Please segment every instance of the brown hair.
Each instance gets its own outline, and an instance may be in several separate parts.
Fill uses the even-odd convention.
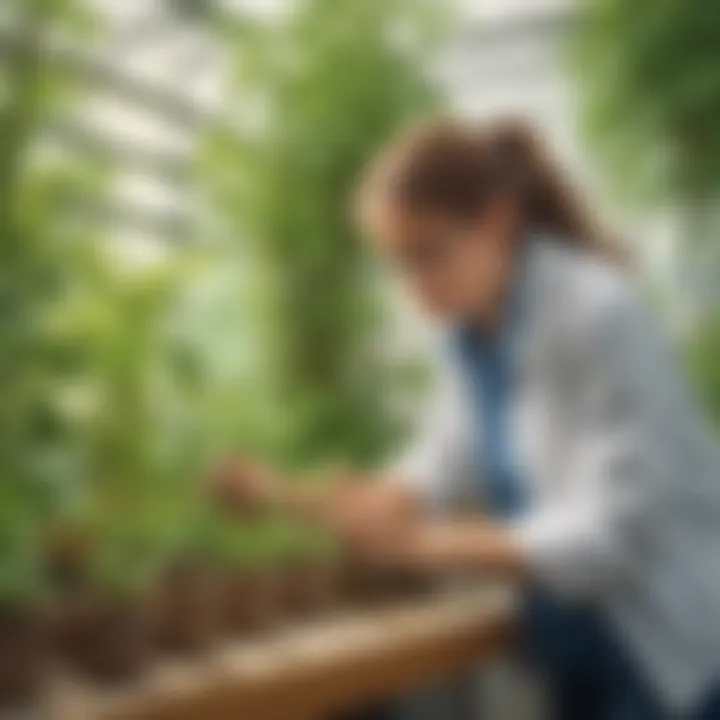
[[[523,211],[526,230],[547,233],[559,242],[618,258],[621,252],[601,234],[574,190],[533,129],[518,120],[506,120],[477,128],[454,121],[440,121],[425,125],[402,135],[370,165],[360,188],[360,212],[364,216],[379,204],[396,203],[407,209],[448,213],[459,218],[471,218],[482,212],[484,206],[496,196],[508,193],[517,198]]]

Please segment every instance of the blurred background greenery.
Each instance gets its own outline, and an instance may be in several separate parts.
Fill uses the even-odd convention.
[[[613,0],[459,3],[452,10],[441,0],[297,0],[285,3],[197,0],[115,3],[110,0],[6,0],[0,8],[0,584],[0,599],[43,596],[42,549],[47,527],[90,526],[95,535],[94,575],[102,586],[123,593],[142,586],[172,553],[202,550],[244,562],[287,553],[290,546],[316,552],[325,545],[271,519],[263,526],[231,532],[203,501],[199,480],[206,464],[229,451],[258,454],[301,475],[342,466],[373,467],[392,453],[410,430],[414,406],[431,371],[423,360],[424,328],[400,301],[353,232],[348,211],[353,182],[372,152],[406,120],[436,112],[453,112],[480,118],[501,112],[527,115],[539,126],[596,199],[601,214],[631,238],[642,273],[686,348],[700,398],[720,423],[720,356],[715,198],[720,177],[720,9],[699,0]]]

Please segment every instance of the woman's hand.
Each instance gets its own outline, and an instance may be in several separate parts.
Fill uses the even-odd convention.
[[[404,527],[410,520],[418,517],[417,507],[412,496],[403,484],[345,474],[337,477],[320,487],[310,487],[281,478],[265,466],[252,460],[236,459],[219,465],[209,476],[210,491],[219,502],[241,513],[255,512],[269,507],[327,526],[352,543],[356,537],[361,544],[369,544],[375,535],[380,535],[390,528]]]
[[[209,475],[209,486],[211,494],[222,504],[240,512],[251,512],[268,507],[274,504],[279,493],[280,482],[272,471],[258,462],[248,459],[232,459],[217,466]]]

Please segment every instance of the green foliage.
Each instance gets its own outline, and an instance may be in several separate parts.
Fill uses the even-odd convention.
[[[0,564],[0,604],[18,604],[25,607],[41,602],[46,595],[47,588],[44,570],[43,549],[45,512],[47,508],[47,493],[42,489],[27,483],[15,482],[4,477],[0,485],[0,556],[3,560]]]
[[[283,565],[295,559],[304,558],[316,560],[329,555],[330,541],[323,545],[316,530],[309,530],[289,521],[285,518],[272,515],[238,522],[237,518],[216,515],[208,525],[207,546],[208,555],[219,564],[229,568],[241,570],[251,570]]]
[[[217,41],[228,44],[232,78],[228,114],[242,119],[232,131],[215,130],[204,149],[201,181],[213,203],[209,239],[232,238],[232,242],[205,244],[205,251],[179,251],[163,265],[133,269],[110,256],[104,237],[67,211],[77,198],[104,199],[115,168],[76,159],[50,160],[36,150],[44,128],[72,108],[82,89],[49,61],[45,41],[74,44],[99,28],[83,0],[10,0],[2,9],[20,49],[11,62],[0,63],[0,519],[0,601],[27,602],[44,598],[43,548],[49,526],[72,523],[91,540],[88,570],[92,584],[111,595],[132,596],[145,590],[168,559],[192,554],[242,567],[334,556],[333,541],[324,534],[274,516],[237,526],[211,507],[198,480],[209,461],[230,445],[298,468],[333,461],[371,464],[395,444],[403,429],[396,412],[400,393],[415,371],[376,352],[387,319],[370,261],[350,226],[348,203],[362,164],[400,124],[435,104],[437,95],[422,70],[437,29],[434,0],[303,0],[275,24],[257,25],[240,16],[232,20],[217,2],[177,2],[179,14],[216,32]]]
[[[399,0],[304,0],[293,5],[294,12],[238,42],[234,50],[234,91],[228,112],[240,112],[242,139],[219,131],[208,142],[205,159],[210,170],[209,186],[227,224],[226,232],[241,243],[243,262],[252,264],[256,284],[251,341],[262,347],[257,384],[264,392],[272,458],[295,468],[334,459],[360,464],[371,464],[396,444],[403,430],[393,410],[402,373],[377,351],[385,313],[368,256],[350,225],[351,192],[364,163],[404,121],[436,105],[436,91],[422,72],[436,28],[433,3],[410,3]]]
[[[714,319],[701,316],[717,309],[716,272],[718,253],[717,232],[718,228],[717,199],[720,185],[720,5],[698,0],[584,0],[572,50],[583,121],[601,166],[605,169],[619,198],[666,206],[680,212],[683,226],[680,277],[685,282],[684,301],[707,336],[695,336],[689,354],[693,373],[703,400],[707,399],[713,414],[717,405],[717,367],[720,353]]]
[[[598,157],[606,166],[621,192],[648,199],[681,198],[712,194],[720,187],[720,131],[717,120],[720,109],[720,6],[700,0],[585,0],[573,47],[573,56],[585,124],[592,139],[596,141]]]
[[[717,428],[720,429],[720,318],[716,317],[707,319],[704,323],[697,328],[687,347],[687,353],[690,372],[700,400]]]
[[[20,51],[1,67],[4,96],[0,117],[0,557],[0,602],[27,602],[40,600],[45,593],[43,545],[47,524],[53,519],[62,490],[58,470],[59,453],[66,438],[66,428],[56,402],[63,371],[63,353],[47,326],[47,318],[62,299],[67,279],[67,260],[71,239],[56,220],[58,192],[76,179],[78,169],[65,166],[40,168],[32,158],[41,119],[51,117],[68,84],[57,76],[42,51],[42,41],[49,33],[75,34],[83,3],[73,0],[60,3],[32,0],[28,2],[11,2],[5,8],[8,30],[13,33]]]
[[[119,268],[96,248],[88,248],[84,256],[76,256],[76,270],[80,270],[74,289],[55,321],[55,331],[76,348],[76,384],[84,390],[87,401],[75,417],[76,441],[84,457],[86,479],[78,514],[86,516],[92,547],[89,570],[92,581],[109,593],[129,593],[146,587],[175,543],[180,504],[185,501],[190,477],[195,484],[199,470],[193,447],[185,444],[184,428],[171,413],[185,409],[183,398],[194,381],[183,347],[174,343],[170,331],[172,311],[176,302],[176,290],[186,276],[188,267],[179,256],[177,261],[142,269]]]

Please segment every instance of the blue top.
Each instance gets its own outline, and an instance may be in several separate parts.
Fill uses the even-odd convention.
[[[512,391],[511,364],[509,344],[502,333],[495,337],[463,330],[457,338],[462,362],[469,380],[476,414],[484,430],[484,440],[478,461],[482,464],[483,475],[486,485],[487,499],[495,516],[502,519],[510,519],[519,515],[525,510],[528,504],[527,488],[520,474],[515,458],[508,416],[509,401]]]

